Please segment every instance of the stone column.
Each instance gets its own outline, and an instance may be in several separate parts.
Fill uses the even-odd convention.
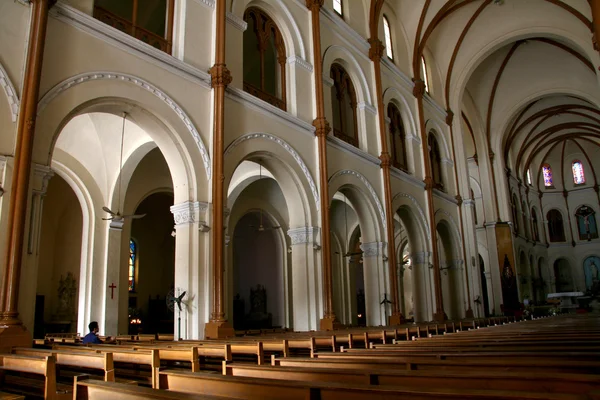
[[[129,292],[120,286],[125,285],[127,281],[120,278],[122,274],[121,268],[124,258],[122,253],[123,241],[122,242],[124,221],[120,220],[116,221],[112,219],[109,224],[106,259],[106,272],[104,282],[105,287],[104,292],[104,318],[99,321],[100,329],[105,335],[112,336],[123,332],[118,331],[119,319],[119,307],[120,297]]]
[[[207,273],[209,241],[209,226],[205,220],[209,204],[202,202],[185,201],[174,205],[170,209],[174,218],[175,228],[175,264],[174,278],[175,294],[187,292],[183,300],[185,305],[180,316],[178,309],[174,313],[174,331],[176,339],[179,333],[182,339],[200,339],[204,338],[206,316],[208,312],[206,300],[208,296]],[[177,316],[181,317],[181,330],[179,330]]]
[[[234,330],[225,317],[224,288],[224,211],[224,169],[223,165],[225,109],[224,105],[225,89],[233,81],[225,63],[226,0],[216,0],[216,28],[215,63],[210,70],[214,98],[213,161],[212,185],[213,223],[213,235],[212,250],[213,264],[212,287],[212,310],[209,323],[205,324],[205,337],[210,338],[220,338],[234,336]]]
[[[21,267],[23,262],[24,238],[26,227],[27,211],[32,154],[43,57],[49,8],[53,5],[54,1],[50,0],[32,0],[32,13],[27,54],[26,59],[21,104],[18,117],[16,145],[8,214],[6,262],[0,295],[0,340],[1,346],[31,346],[31,336],[24,328],[19,320],[18,305]]]
[[[31,184],[32,189],[28,211],[28,219],[25,234],[24,252],[22,265],[20,286],[19,291],[19,311],[23,324],[29,330],[33,332],[35,312],[35,302],[37,286],[39,251],[43,205],[44,198],[46,194],[48,183],[54,174],[49,167],[37,164],[34,164],[34,169]]]
[[[7,225],[9,210],[9,200],[11,189],[11,184],[12,182],[10,178],[12,175],[14,163],[14,158],[10,156],[6,156],[0,155],[0,186],[2,189],[2,196],[0,196],[0,232],[7,232]],[[6,255],[7,245],[7,235],[3,234],[0,237],[0,260],[4,260]],[[0,288],[4,279],[3,273],[0,273]],[[0,270],[0,272],[4,272],[4,265]]]
[[[318,228],[314,227],[301,227],[289,229],[287,233],[290,238],[292,286],[293,322],[293,329],[296,331],[302,331],[317,330],[319,327],[319,313],[320,309],[319,298],[319,275],[316,262],[318,255],[318,251],[324,251],[315,242],[318,232]]]
[[[413,277],[414,316],[416,322],[427,321],[432,320],[434,305],[434,294],[432,290],[431,267],[430,260],[432,253],[428,252],[414,252],[410,254]]]
[[[476,313],[476,317],[480,317],[483,316],[483,297],[482,288],[480,280],[479,255],[474,217],[475,201],[471,199],[468,199],[463,202],[466,211],[463,215],[465,232],[464,233],[465,239],[464,246],[469,246],[470,250],[467,254],[465,261],[467,274],[470,274],[470,282],[472,283],[469,288],[472,298],[476,299],[479,293],[480,299],[479,305],[475,305]]]
[[[318,143],[319,174],[320,190],[321,242],[322,248],[323,292],[323,316],[320,322],[320,330],[334,330],[339,324],[333,308],[333,292],[330,239],[329,190],[328,185],[327,136],[331,129],[325,117],[325,112],[323,96],[323,80],[320,25],[320,10],[325,0],[306,0],[306,6],[311,10],[311,21],[313,44],[314,76],[316,103],[316,117],[313,122]]]
[[[363,252],[363,265],[365,288],[365,303],[367,318],[367,326],[373,326],[386,325],[387,319],[384,304],[380,304],[384,299],[384,294],[387,295],[386,299],[390,301],[390,293],[386,293],[386,277],[385,270],[383,264],[384,250],[388,245],[384,242],[372,242],[360,244]],[[388,313],[391,313],[392,309],[391,304],[388,304]]]

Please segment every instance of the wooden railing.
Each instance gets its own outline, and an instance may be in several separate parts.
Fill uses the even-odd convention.
[[[263,91],[250,84],[251,83],[244,82],[243,87],[244,91],[267,102],[268,103],[282,110],[286,111],[286,105],[285,101]]]
[[[163,37],[138,26],[133,25],[130,21],[118,16],[107,10],[99,6],[94,6],[94,10],[93,17],[118,30],[128,34],[158,49],[170,54],[171,50],[171,43]]]

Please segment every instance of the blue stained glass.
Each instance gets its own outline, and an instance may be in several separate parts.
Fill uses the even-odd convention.
[[[576,184],[583,184],[585,183],[585,179],[582,162],[578,161],[574,161],[572,164],[572,170],[574,182]]]
[[[553,186],[553,182],[552,171],[550,165],[546,164],[542,167],[544,181],[544,185],[547,187],[551,187]]]

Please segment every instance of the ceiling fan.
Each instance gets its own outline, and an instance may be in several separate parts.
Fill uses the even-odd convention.
[[[347,200],[346,195],[342,193],[344,197],[344,210],[345,230],[345,241],[348,240],[348,236],[347,215]],[[362,256],[363,252],[364,251],[350,252],[348,248],[348,251],[341,256],[346,257],[352,257],[358,255]],[[339,252],[335,252],[335,254],[340,254]]]
[[[122,169],[123,150],[124,142],[125,125],[127,113],[125,111],[123,114],[123,118],[121,135],[120,158],[119,168],[118,183],[118,202],[117,204],[120,208],[121,200],[121,191]],[[104,220],[118,221],[122,221],[127,218],[134,219],[138,219],[142,218],[147,214],[140,214],[122,215],[118,207],[117,212],[115,212],[105,206],[101,209],[110,215],[110,216],[106,218],[101,218]]]
[[[251,228],[255,228],[257,232],[263,232],[269,230],[281,229],[281,226],[265,227],[263,224],[263,215],[262,210],[263,209],[259,208],[259,213],[260,217],[258,226],[252,225],[250,225]],[[262,179],[262,165],[259,161],[259,180]]]

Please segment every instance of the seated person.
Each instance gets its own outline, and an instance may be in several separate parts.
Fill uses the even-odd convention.
[[[99,327],[97,321],[93,321],[88,325],[90,332],[83,338],[82,343],[85,344],[101,344],[105,343],[98,337]],[[114,338],[108,337],[106,343],[114,343]]]

